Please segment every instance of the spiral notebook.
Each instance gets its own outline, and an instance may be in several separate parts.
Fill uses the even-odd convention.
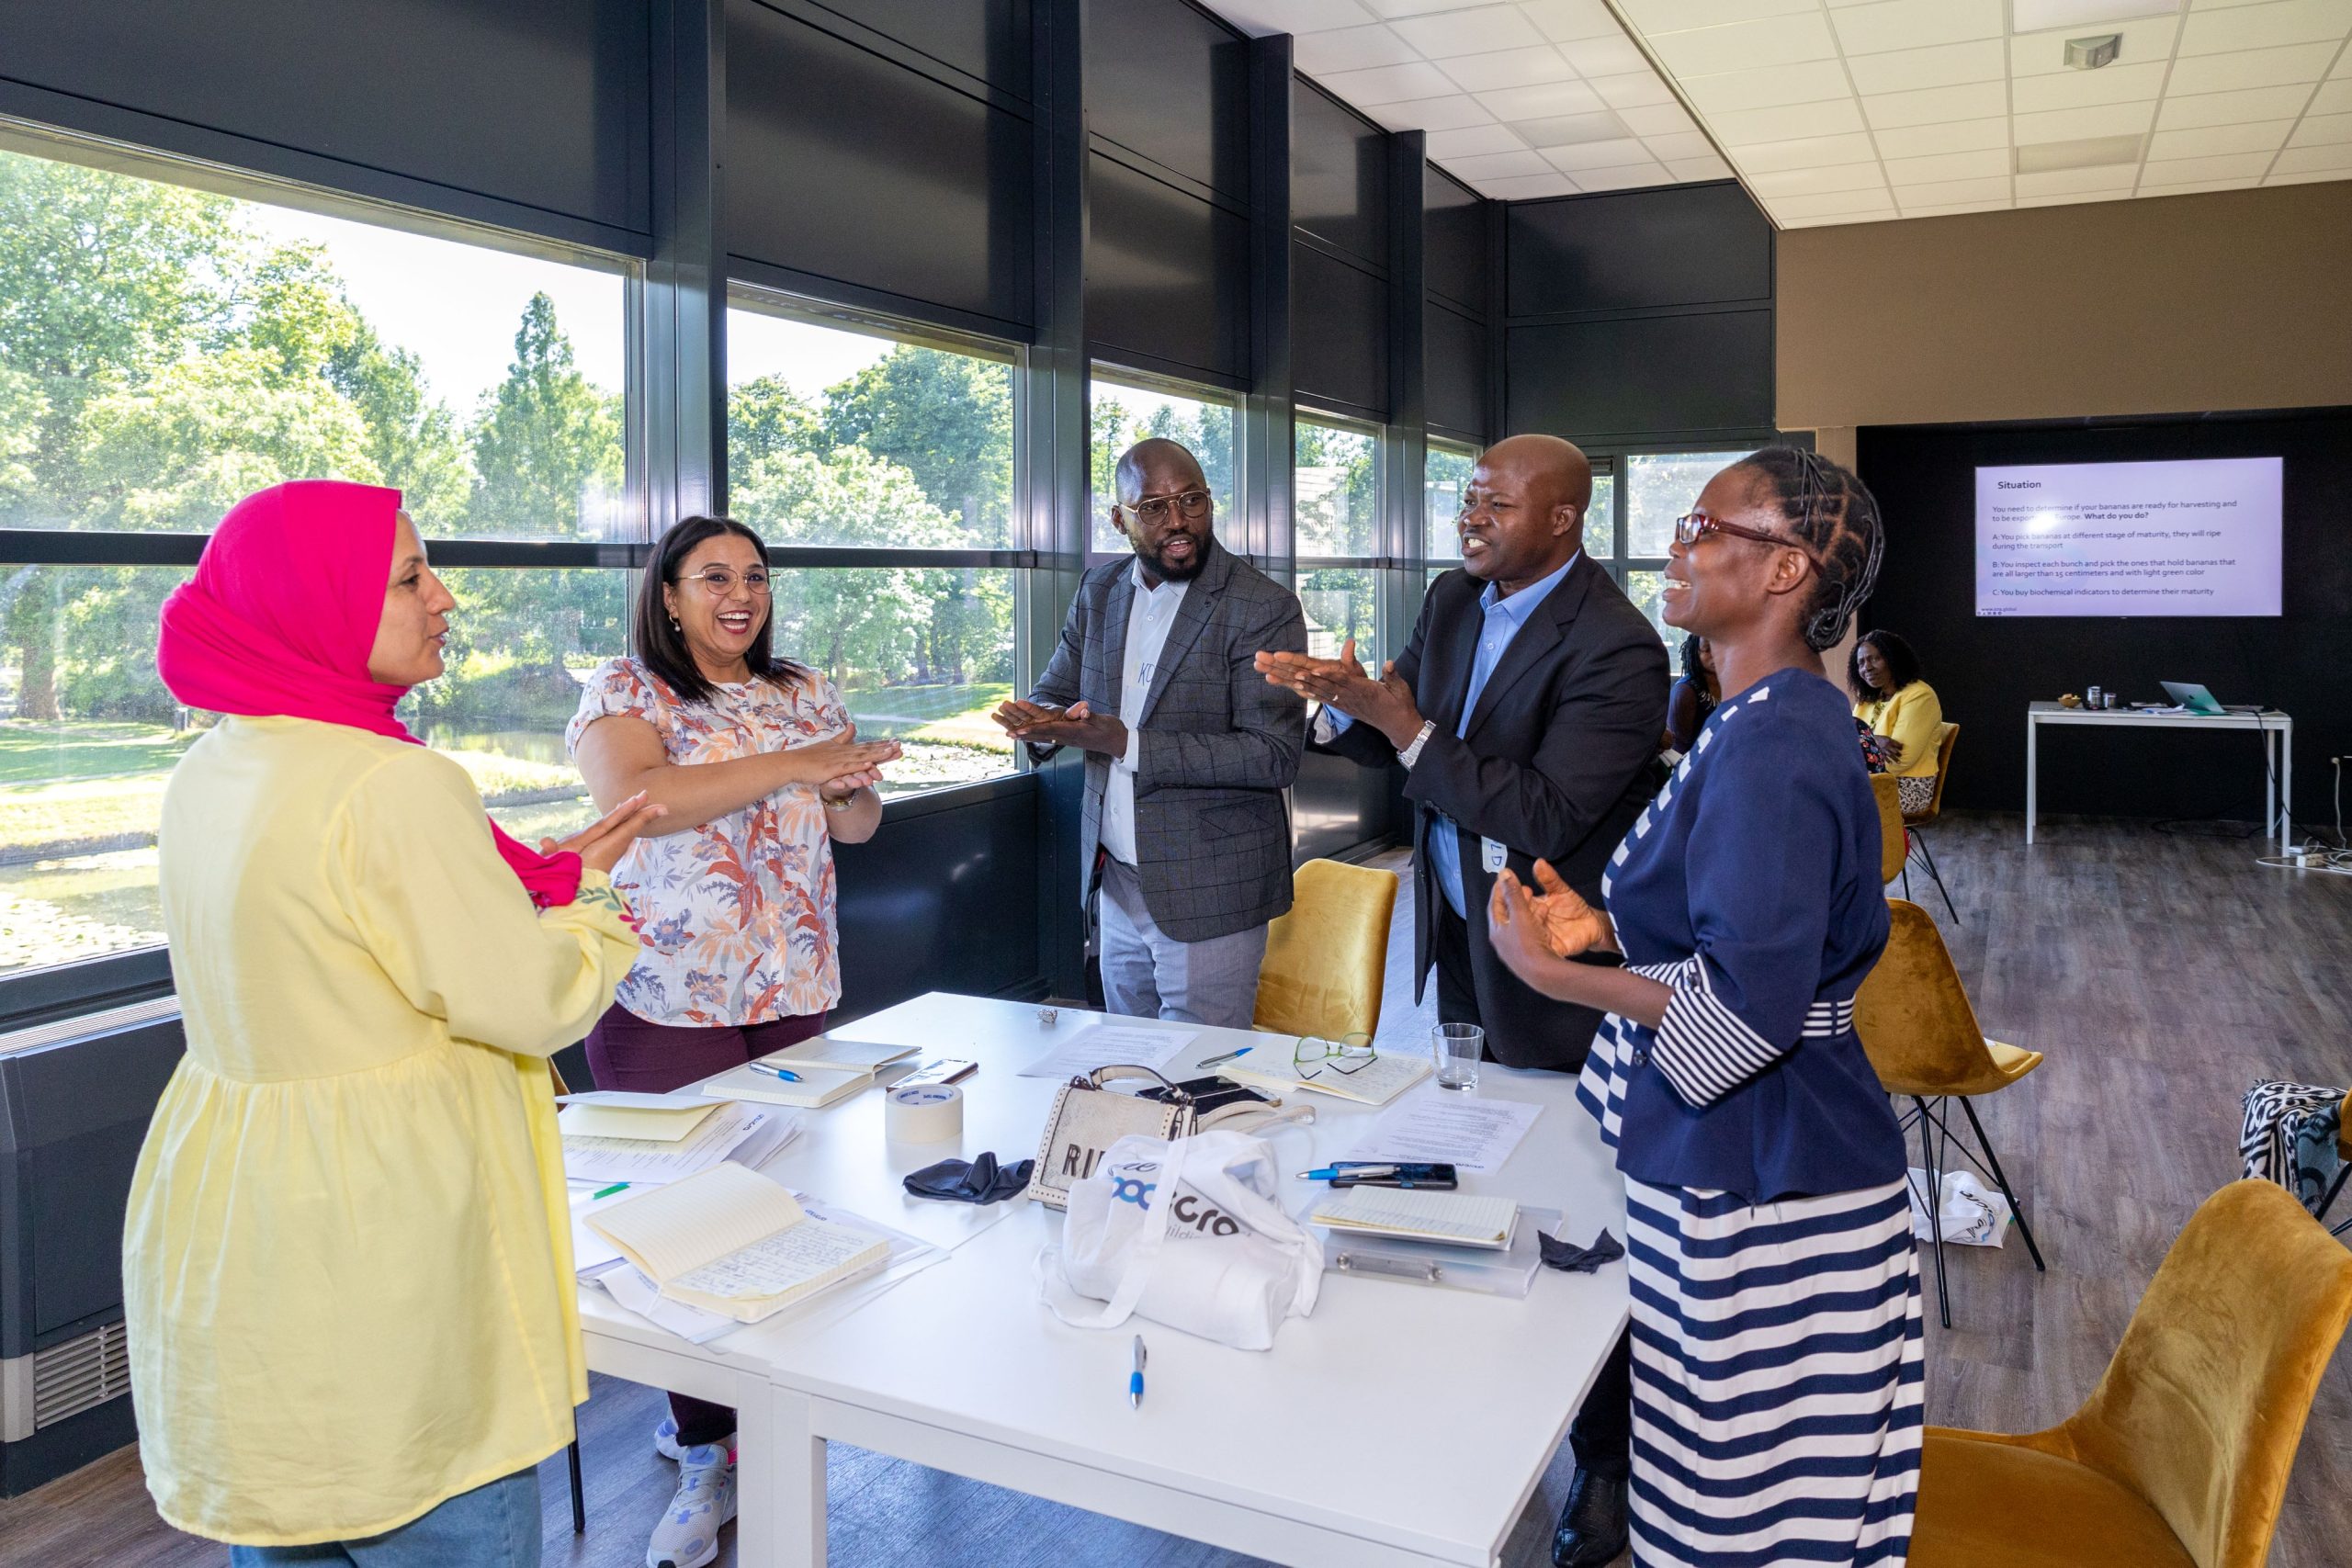
[[[1453,1191],[1356,1187],[1335,1192],[1312,1209],[1309,1222],[1343,1232],[1455,1246],[1499,1249],[1509,1247],[1520,1206],[1509,1197],[1483,1197]]]
[[[756,1322],[824,1288],[883,1265],[890,1249],[888,1237],[809,1217],[791,1193],[766,1178],[733,1164],[725,1164],[588,1214],[585,1223],[657,1285],[662,1296],[746,1323]]]

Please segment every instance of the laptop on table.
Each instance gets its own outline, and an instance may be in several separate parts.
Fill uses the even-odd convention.
[[[2228,713],[2256,714],[2262,710],[2256,705],[2232,705],[2225,706],[2216,699],[2206,686],[2197,683],[2160,682],[2161,686],[2174,704],[2187,713],[2209,716],[2221,716]]]

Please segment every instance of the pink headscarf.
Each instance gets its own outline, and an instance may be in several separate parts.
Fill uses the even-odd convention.
[[[173,592],[162,609],[156,667],[164,683],[179,700],[194,707],[244,716],[283,716],[343,725],[420,745],[394,711],[409,688],[374,682],[368,673],[395,545],[401,491],[330,479],[280,483],[247,497],[230,511],[204,547],[194,579]],[[495,846],[540,908],[570,903],[577,894],[582,864],[576,853],[540,854],[490,823]]]

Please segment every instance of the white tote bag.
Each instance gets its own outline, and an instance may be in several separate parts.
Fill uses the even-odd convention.
[[[1041,1250],[1035,1266],[1042,1297],[1061,1321],[1082,1327],[1115,1327],[1133,1314],[1241,1349],[1269,1349],[1283,1321],[1312,1312],[1323,1270],[1322,1247],[1277,1201],[1274,1155],[1266,1141],[1237,1131],[1217,1130],[1171,1141],[1132,1134],[1115,1141],[1092,1173],[1070,1186],[1062,1246]]]

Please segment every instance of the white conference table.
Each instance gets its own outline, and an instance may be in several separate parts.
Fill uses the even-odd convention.
[[[1059,1213],[1021,1199],[985,1208],[912,1200],[898,1183],[909,1169],[990,1149],[1008,1160],[1032,1156],[1057,1083],[1017,1072],[1102,1015],[1065,1009],[1048,1029],[1034,1005],[931,993],[840,1030],[975,1059],[961,1144],[888,1145],[881,1129],[882,1095],[871,1089],[824,1111],[764,1168],[773,1178],[949,1249],[945,1260],[880,1289],[846,1288],[699,1347],[673,1337],[585,1287],[581,1307],[591,1367],[608,1374],[735,1404],[739,1414],[739,1562],[745,1568],[820,1568],[825,1562],[825,1443],[834,1439],[1283,1563],[1373,1567],[1494,1564],[1628,1315],[1623,1264],[1585,1277],[1543,1270],[1524,1301],[1327,1273],[1314,1314],[1286,1323],[1269,1353],[1235,1350],[1139,1319],[1114,1332],[1067,1328],[1038,1301],[1035,1259],[1061,1232]],[[1568,1077],[1486,1065],[1477,1094],[1543,1102],[1546,1109],[1500,1172],[1463,1177],[1463,1189],[1566,1210],[1570,1238],[1624,1233],[1622,1186]],[[1346,1152],[1377,1112],[1319,1094],[1315,1125],[1272,1133],[1294,1211],[1322,1188],[1287,1175]],[[1168,1073],[1239,1045],[1285,1038],[1204,1029]],[[1139,1331],[1151,1351],[1142,1408],[1126,1401],[1131,1339]]]
[[[2275,832],[2281,853],[2289,849],[2292,834],[2291,802],[2292,718],[2283,711],[2233,712],[2217,715],[2067,708],[2055,702],[2030,703],[2027,725],[2026,842],[2033,843],[2037,817],[2039,734],[2043,726],[2055,725],[2206,730],[2256,730],[2261,732],[2265,763],[2265,829]]]

